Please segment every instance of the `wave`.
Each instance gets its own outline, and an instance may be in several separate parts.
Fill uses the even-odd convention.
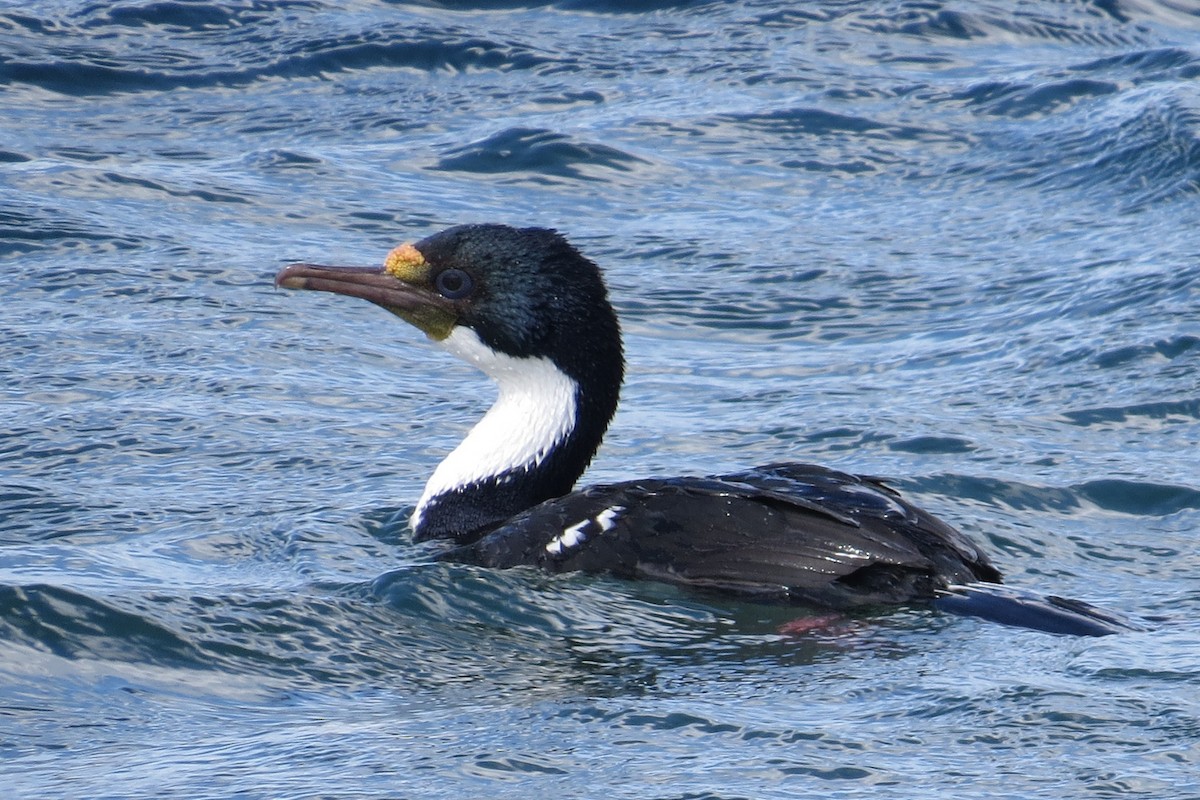
[[[1192,90],[1182,90],[1200,74],[1200,56],[1178,48],[1159,48],[1103,58],[1033,76],[973,84],[944,98],[997,121],[983,126],[977,136],[988,165],[980,166],[977,152],[952,172],[981,171],[995,179],[1053,191],[1105,188],[1125,212],[1200,191],[1200,103]]]
[[[1096,13],[1085,15],[1074,13],[1069,4],[1057,15],[1043,5],[1037,14],[1014,14],[1011,7],[1003,4],[977,3],[960,10],[949,3],[924,2],[903,4],[897,9],[888,8],[887,13],[870,10],[854,14],[852,26],[878,34],[902,34],[934,41],[975,41],[1000,40],[1010,45],[1015,40],[1025,43],[1043,41],[1077,45],[1127,47],[1136,45],[1145,39],[1143,32],[1128,24],[1130,20],[1115,3],[1096,4]]]
[[[1105,427],[1137,420],[1154,420],[1159,421],[1175,419],[1188,420],[1200,420],[1200,399],[1192,399],[1177,401],[1161,401],[1133,404],[1125,406],[1097,407],[1066,412],[1062,415],[1069,423],[1083,427],[1101,426]]]
[[[81,97],[125,93],[237,87],[264,80],[324,78],[335,74],[381,68],[460,72],[528,70],[559,62],[559,58],[522,45],[499,41],[465,31],[420,25],[308,38],[294,33],[276,38],[271,25],[260,20],[249,35],[235,26],[232,34],[220,42],[173,39],[170,46],[140,47],[139,37],[87,34],[85,26],[59,25],[80,35],[50,47],[33,48],[17,46],[0,57],[0,85],[24,84],[64,95]],[[0,14],[0,29],[17,19],[26,20],[23,27],[34,27],[27,18]]]
[[[639,157],[605,144],[576,140],[569,136],[545,129],[517,127],[506,129],[479,141],[452,149],[431,168],[440,171],[485,174],[504,174],[523,175],[525,180],[540,183],[554,182],[549,176],[579,180],[604,180],[603,173],[614,171],[627,173],[648,162]]]
[[[1043,486],[1002,479],[953,474],[904,483],[920,490],[930,490],[953,497],[971,499],[1013,510],[1070,514],[1088,506],[1111,512],[1141,517],[1163,517],[1187,510],[1200,509],[1200,489],[1184,486],[1119,479],[1097,479],[1063,487]]]

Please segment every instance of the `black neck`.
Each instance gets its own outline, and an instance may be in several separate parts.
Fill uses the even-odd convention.
[[[474,542],[512,517],[533,506],[568,493],[586,469],[598,449],[617,406],[623,373],[623,361],[618,333],[615,353],[586,363],[568,363],[560,365],[577,383],[575,423],[566,436],[552,447],[539,462],[508,470],[437,494],[426,503],[415,531],[415,540],[452,539],[461,544]]]
[[[452,539],[460,544],[472,543],[520,512],[546,501],[567,494],[590,462],[602,439],[608,420],[598,425],[594,410],[590,422],[581,409],[581,420],[567,438],[551,450],[541,462],[512,470],[436,495],[425,507],[414,537],[419,541],[434,539]]]

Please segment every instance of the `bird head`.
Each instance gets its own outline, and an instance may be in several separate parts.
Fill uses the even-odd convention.
[[[619,331],[599,269],[556,232],[546,229],[485,224],[456,226],[415,242],[393,248],[380,267],[340,267],[305,264],[291,264],[276,275],[276,286],[330,292],[366,299],[392,312],[437,341],[446,341],[457,329],[469,328],[490,351],[518,358],[550,358],[569,374],[584,372],[597,353],[589,353],[589,341],[610,349],[615,341],[617,361],[621,357]]]

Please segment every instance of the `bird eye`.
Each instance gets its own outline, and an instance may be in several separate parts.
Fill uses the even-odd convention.
[[[435,288],[445,298],[455,300],[464,298],[470,294],[474,288],[472,279],[469,274],[462,270],[455,268],[449,268],[439,273],[435,279]]]

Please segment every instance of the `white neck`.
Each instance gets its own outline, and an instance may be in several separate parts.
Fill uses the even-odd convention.
[[[496,352],[484,345],[472,329],[459,327],[438,343],[454,355],[482,370],[498,383],[499,393],[493,406],[460,443],[439,465],[429,480],[411,521],[412,527],[417,528],[428,503],[440,494],[514,470],[540,463],[551,450],[569,435],[576,423],[577,383],[546,358],[519,358]]]

